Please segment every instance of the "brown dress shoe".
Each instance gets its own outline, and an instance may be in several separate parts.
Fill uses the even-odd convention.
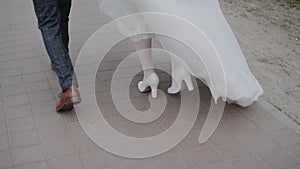
[[[73,109],[74,109],[74,105],[72,104],[68,105],[65,105],[59,110],[56,111],[60,113],[64,112],[69,111]]]
[[[56,111],[59,112],[65,111],[73,109],[73,106],[80,103],[81,101],[80,93],[76,87],[72,86],[66,91],[62,93],[59,101],[56,106]]]

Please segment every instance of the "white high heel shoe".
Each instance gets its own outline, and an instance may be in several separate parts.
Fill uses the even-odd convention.
[[[152,98],[157,98],[157,89],[159,82],[159,78],[156,73],[152,73],[151,75],[146,78],[144,78],[144,80],[139,82],[138,84],[138,88],[140,92],[147,92],[150,86]]]
[[[169,89],[168,87],[168,93],[171,94],[176,94],[183,90],[187,88],[190,91],[194,90],[193,84],[191,78],[191,74],[181,66],[180,67],[177,71],[172,73],[173,75],[172,81],[172,85]],[[185,83],[185,84],[183,83],[184,81]],[[173,69],[172,71],[174,71]]]

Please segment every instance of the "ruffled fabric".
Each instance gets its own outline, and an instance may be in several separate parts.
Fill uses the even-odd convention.
[[[152,38],[153,38],[154,35],[150,33],[146,33],[149,32],[149,27],[147,23],[146,24],[142,17],[135,17],[134,20],[123,22],[122,19],[117,21],[116,23],[120,31],[123,35],[134,35],[130,37],[131,41],[136,43],[142,40],[146,40]],[[134,1],[120,0],[100,0],[99,7],[100,7],[100,11],[106,15],[114,19],[117,19],[121,17],[136,13],[138,9]]]
[[[140,40],[150,38],[154,35],[148,34],[141,34],[147,32],[171,32],[174,34],[178,33],[178,37],[190,42],[192,47],[199,49],[199,55],[193,55],[190,51],[185,49],[181,44],[172,43],[157,36],[156,38],[161,44],[163,48],[176,54],[184,62],[187,69],[192,75],[201,80],[209,87],[215,102],[220,98],[226,101],[235,103],[244,106],[248,106],[259,99],[257,98],[262,95],[263,89],[251,72],[243,53],[240,48],[235,36],[222,13],[218,0],[100,0],[100,6],[101,12],[115,19],[131,14],[147,12],[156,12],[169,14],[183,19],[193,24],[199,30],[196,34],[183,25],[176,27],[176,24],[160,22],[160,18],[148,20],[141,16],[130,21],[123,22],[120,19],[117,24],[120,31],[126,34],[131,33],[135,35],[132,39],[135,43]],[[224,78],[225,84],[222,84],[222,78]],[[211,71],[207,74],[207,68]],[[216,62],[220,60],[221,65]],[[222,66],[222,71],[219,70]],[[213,77],[208,76],[213,74]],[[200,31],[202,34],[198,34]]]

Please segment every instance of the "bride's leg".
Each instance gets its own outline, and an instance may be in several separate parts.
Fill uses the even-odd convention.
[[[156,98],[157,96],[157,89],[159,81],[159,79],[157,75],[154,70],[153,62],[152,62],[151,43],[151,39],[146,39],[148,40],[142,40],[138,42],[134,45],[136,49],[138,52],[139,58],[141,62],[143,69],[144,76],[143,81],[139,82],[138,87],[138,88],[140,91],[141,92],[145,92],[149,91],[149,87],[151,89],[151,93],[153,98]]]
[[[172,67],[172,84],[170,88],[168,89],[168,93],[170,94],[174,94],[178,93],[182,90],[186,89],[186,88],[190,91],[194,89],[191,79],[191,75],[188,70],[185,69],[184,66],[183,66],[174,59],[172,57],[171,61]],[[183,83],[184,82],[186,83]]]
[[[137,41],[134,45],[137,51],[139,51],[138,55],[142,65],[144,74],[144,78],[146,78],[150,76],[151,74],[155,73],[152,61],[151,46],[151,39],[145,39],[147,40],[142,40],[138,42]],[[147,49],[149,50],[144,50]]]

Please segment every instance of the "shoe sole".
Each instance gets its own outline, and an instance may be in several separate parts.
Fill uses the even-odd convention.
[[[81,102],[81,98],[72,98],[68,100],[58,109],[55,111],[60,112],[67,111],[73,109],[73,106],[79,104]],[[63,109],[64,106],[67,106],[68,108]]]
[[[140,93],[150,93],[151,91],[151,89],[149,85],[148,87],[146,87],[144,91],[141,91],[139,90]]]
[[[56,111],[59,113],[61,113],[72,110],[73,108],[74,110],[74,106],[72,105],[69,106],[65,108],[62,108]]]
[[[72,105],[76,105],[80,103],[81,102],[81,98],[73,98],[67,101],[66,102],[64,105],[68,106]]]

